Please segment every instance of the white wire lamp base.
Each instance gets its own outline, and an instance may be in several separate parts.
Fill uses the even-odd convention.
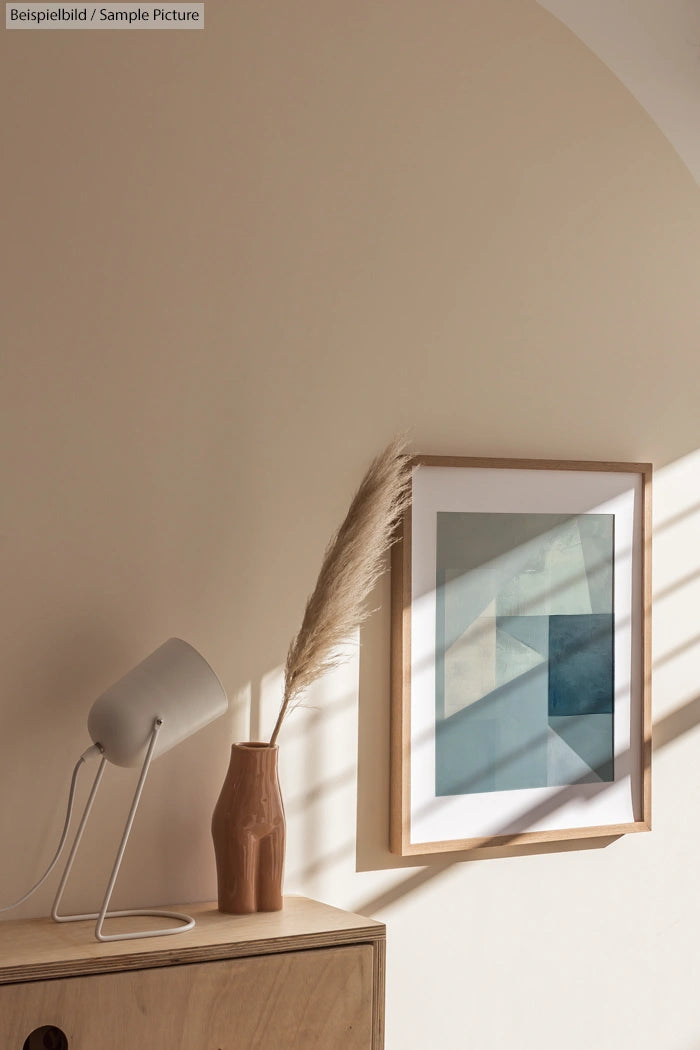
[[[100,911],[93,913],[63,915],[59,913],[60,902],[102,777],[107,759],[102,757],[80,822],[52,908],[52,918],[57,922],[71,922],[96,918],[95,936],[98,941],[108,942],[174,934],[187,931],[195,926],[195,920],[187,915],[171,911],[140,909],[109,911],[109,905],[152,758],[157,738],[163,723],[162,719],[154,719],[150,740],[111,875]],[[177,920],[181,925],[162,929],[110,934],[102,933],[105,919],[133,916],[146,916]]]

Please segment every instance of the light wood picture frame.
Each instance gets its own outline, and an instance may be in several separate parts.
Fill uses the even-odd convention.
[[[493,459],[420,455],[412,459],[412,498],[392,552],[391,852],[405,856],[617,835],[651,829],[651,464],[642,463]]]

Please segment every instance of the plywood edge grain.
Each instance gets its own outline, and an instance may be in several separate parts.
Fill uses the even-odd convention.
[[[372,1021],[372,1050],[384,1050],[385,1042],[385,1013],[384,1009],[386,977],[386,941],[382,939],[375,942],[373,961],[373,998]]]
[[[102,944],[94,939],[92,921],[58,925],[48,919],[24,920],[0,923],[0,984],[193,963],[353,944],[372,944],[385,939],[386,931],[382,923],[300,897],[287,897],[282,911],[245,916],[232,916],[219,913],[215,904],[175,906],[194,917],[197,924],[193,930],[166,938],[151,938]]]

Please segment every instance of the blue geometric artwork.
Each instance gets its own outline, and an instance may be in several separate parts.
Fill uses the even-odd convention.
[[[436,794],[441,796],[606,781],[614,779],[614,628],[613,587],[614,565],[613,514],[437,513],[436,580],[436,701],[435,720]]]

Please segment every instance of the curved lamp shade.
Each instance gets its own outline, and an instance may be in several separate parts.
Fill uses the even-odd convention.
[[[151,738],[155,719],[161,719],[163,724],[152,753],[153,758],[167,751],[226,712],[228,708],[227,696],[217,676],[204,658],[192,646],[178,638],[171,638],[104,692],[93,704],[88,717],[88,731],[94,743],[99,745],[108,761],[121,767],[133,767],[143,763]]]
[[[58,923],[96,918],[95,937],[100,941],[110,941],[183,932],[195,926],[192,917],[175,912],[147,909],[108,912],[109,904],[151,761],[225,713],[229,707],[226,694],[218,678],[207,662],[190,644],[172,637],[104,692],[93,704],[88,717],[88,730],[94,744],[81,758],[81,763],[90,752],[101,752],[101,759],[53,905],[52,916]],[[107,761],[124,767],[141,766],[141,772],[101,909],[98,913],[64,915],[59,912],[60,901]],[[104,918],[132,916],[147,915],[176,920],[183,925],[165,929],[108,934],[103,932]]]

